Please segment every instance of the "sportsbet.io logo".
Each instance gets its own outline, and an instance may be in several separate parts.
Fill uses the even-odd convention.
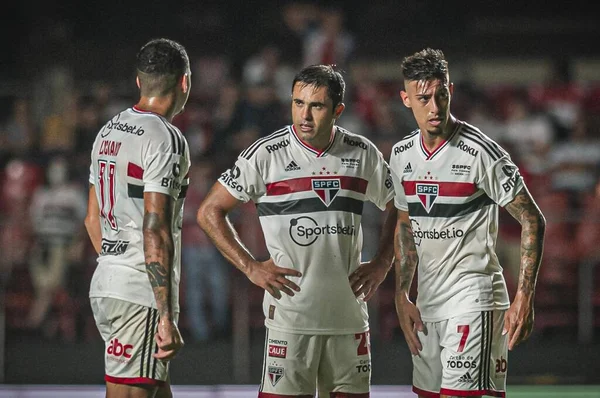
[[[289,234],[293,242],[300,246],[306,247],[312,245],[320,236],[327,235],[341,235],[352,236],[356,235],[356,228],[353,224],[352,226],[332,225],[319,226],[316,220],[307,216],[302,216],[290,220]]]

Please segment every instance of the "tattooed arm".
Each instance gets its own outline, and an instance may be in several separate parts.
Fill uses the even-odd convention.
[[[174,199],[164,194],[153,192],[145,192],[144,197],[144,214],[143,229],[144,251],[146,266],[146,271],[153,290],[159,316],[159,324],[156,339],[159,350],[154,356],[159,359],[166,360],[173,358],[183,345],[183,341],[174,318],[172,303],[172,278],[174,250],[174,245],[172,233],[172,224]]]
[[[505,208],[521,225],[522,229],[521,236],[521,259],[518,286],[514,301],[505,316],[504,334],[508,333],[509,349],[513,349],[518,344],[529,337],[532,331],[534,322],[534,300],[537,277],[542,257],[546,220],[531,196],[528,189],[525,186]]]
[[[418,263],[418,258],[411,222],[409,218],[408,212],[398,210],[397,222],[396,224],[394,244],[395,258],[394,262],[395,266],[395,302],[398,319],[407,343],[410,350],[413,355],[417,355],[422,350],[422,346],[417,335],[417,330],[423,331],[423,325],[419,311],[415,304],[410,301],[409,296],[409,292]]]

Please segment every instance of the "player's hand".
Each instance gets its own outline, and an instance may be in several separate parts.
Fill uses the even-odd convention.
[[[301,288],[287,277],[299,277],[303,275],[298,271],[290,268],[278,267],[272,259],[262,262],[256,262],[249,266],[246,274],[252,283],[264,289],[276,299],[281,299],[281,292],[294,297],[294,291],[299,292]]]
[[[368,301],[373,296],[377,289],[384,280],[390,268],[391,264],[385,264],[380,261],[373,260],[371,261],[361,263],[359,267],[349,276],[349,280],[352,290],[356,297],[358,297],[362,294],[365,293],[364,301]]]
[[[396,310],[399,322],[401,328],[410,351],[412,355],[419,355],[419,353],[422,349],[422,345],[418,337],[417,331],[426,332],[421,318],[420,312],[414,303],[413,303],[405,296],[395,298],[396,306]]]
[[[158,351],[153,356],[153,357],[162,361],[167,361],[173,359],[184,345],[184,342],[176,323],[167,319],[159,319],[158,331],[155,335],[155,340],[158,346]]]
[[[533,297],[527,296],[518,291],[515,297],[515,299],[508,310],[506,312],[504,318],[504,327],[502,333],[504,335],[508,334],[508,347],[510,351],[517,345],[528,338],[531,334],[534,324],[534,314]]]

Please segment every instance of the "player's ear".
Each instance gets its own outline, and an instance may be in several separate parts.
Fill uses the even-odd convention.
[[[136,84],[139,89],[141,89],[141,84],[138,76],[136,76]]]
[[[180,84],[181,84],[181,88],[184,93],[186,93],[189,91],[190,87],[190,77],[187,73],[182,76]]]
[[[410,99],[407,92],[403,90],[400,91],[400,96],[404,105],[408,108],[412,108],[411,107]]]
[[[340,117],[343,112],[345,108],[345,104],[343,103],[339,103],[334,110],[334,118],[337,119]]]
[[[449,90],[451,97],[453,94],[454,88],[454,84],[451,82],[449,85]]]

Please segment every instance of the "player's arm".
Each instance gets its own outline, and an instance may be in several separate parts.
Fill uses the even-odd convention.
[[[396,226],[397,212],[392,199],[386,204],[385,219],[381,229],[379,242],[377,251],[374,257],[368,262],[363,264],[355,271],[351,274],[349,278],[353,292],[357,297],[364,293],[365,295],[364,300],[367,301],[373,296],[379,286],[385,278],[392,265],[394,254],[394,231]]]
[[[394,205],[394,201],[392,198],[386,205],[386,211],[385,220],[382,226],[378,248],[375,256],[388,270],[391,268],[394,256],[394,238],[397,221],[397,217],[398,213]]]
[[[395,304],[400,326],[402,330],[410,350],[413,355],[417,355],[422,348],[421,344],[416,333],[417,330],[422,331],[423,325],[419,311],[415,305],[410,300],[409,295],[410,289],[418,263],[418,257],[411,222],[407,211],[398,210],[395,232],[394,244],[395,260],[394,258],[395,274]]]
[[[542,213],[529,193],[528,189],[524,186],[510,203],[505,206],[506,210],[521,224],[521,260],[517,293],[513,302],[505,317],[505,325],[504,332],[509,334],[509,349],[512,349],[515,345],[528,338],[533,328],[534,316],[534,300],[537,278],[542,257],[546,222]]]
[[[89,188],[87,212],[84,222],[87,232],[94,248],[97,253],[100,253],[101,249],[101,239],[102,241],[100,222],[100,212],[94,185],[90,183]]]
[[[295,284],[285,276],[301,276],[300,272],[295,270],[276,266],[271,259],[262,263],[256,260],[240,239],[235,229],[228,218],[227,214],[242,202],[231,195],[225,187],[217,181],[199,207],[197,215],[197,221],[199,225],[227,260],[246,275],[254,284],[261,287],[277,298],[281,297],[280,291],[292,296],[294,295],[293,290],[299,291],[301,289]]]
[[[174,244],[172,234],[172,223],[174,200],[166,194],[155,192],[144,192],[144,201],[143,237],[146,271],[153,290],[160,319],[173,321],[174,317],[171,298],[172,291],[171,286],[172,271],[174,252]]]
[[[159,351],[152,356],[161,360],[171,360],[183,346],[183,340],[176,324],[172,304],[172,283],[174,248],[172,225],[174,199],[166,194],[155,192],[144,192],[144,199],[143,238],[146,270],[153,291],[159,316],[158,331],[155,336]]]

